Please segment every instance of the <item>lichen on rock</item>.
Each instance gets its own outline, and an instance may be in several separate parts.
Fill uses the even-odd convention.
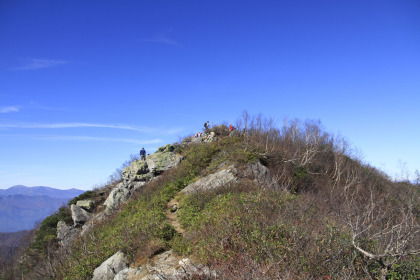
[[[151,155],[147,156],[146,160],[149,170],[156,175],[158,175],[168,170],[179,163],[184,158],[180,155],[178,155],[174,152],[175,148],[173,145],[168,144],[166,146],[158,148],[157,152]]]

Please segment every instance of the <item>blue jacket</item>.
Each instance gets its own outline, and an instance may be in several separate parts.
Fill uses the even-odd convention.
[[[145,149],[141,149],[140,151],[140,155],[144,155],[142,156],[146,155],[146,153]]]

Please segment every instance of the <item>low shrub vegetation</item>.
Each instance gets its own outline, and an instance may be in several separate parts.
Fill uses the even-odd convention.
[[[44,220],[31,247],[34,255],[45,256],[43,274],[30,268],[25,272],[29,278],[42,275],[42,279],[88,279],[102,262],[119,250],[127,254],[130,263],[138,263],[170,248],[180,255],[214,268],[222,279],[420,279],[420,192],[419,183],[393,182],[383,173],[361,161],[351,150],[344,140],[326,133],[318,122],[285,121],[282,127],[276,127],[273,120],[250,116],[246,112],[234,127],[238,130],[231,138],[226,124],[211,129],[218,135],[215,142],[175,146],[175,151],[180,152],[185,158],[179,165],[164,173],[140,189],[129,202],[122,206],[120,211],[75,241],[69,252],[53,255],[56,242],[54,228],[59,220],[69,220],[68,208]],[[266,165],[280,186],[280,190],[265,189],[250,180],[243,179],[233,184],[202,193],[184,194],[179,192],[193,181],[233,164],[239,167],[258,161]],[[177,216],[185,232],[181,237],[165,216],[168,202],[175,196],[179,202]],[[74,204],[78,200],[95,197],[95,193],[88,192],[74,199]]]

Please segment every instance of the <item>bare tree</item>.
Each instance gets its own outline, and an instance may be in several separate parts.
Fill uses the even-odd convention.
[[[389,272],[397,263],[407,256],[420,254],[420,248],[419,197],[419,191],[413,186],[406,186],[393,192],[387,187],[375,182],[364,182],[368,185],[358,184],[354,187],[345,189],[343,193],[344,197],[345,220],[351,231],[351,241],[354,248],[363,256],[369,260],[375,261],[381,268],[379,275],[380,279],[386,279]],[[393,185],[389,187],[397,187]]]

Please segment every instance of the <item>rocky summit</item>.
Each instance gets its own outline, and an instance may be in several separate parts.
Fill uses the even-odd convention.
[[[316,124],[309,122],[301,126],[285,123],[283,128],[263,127],[256,122],[251,122],[230,132],[225,125],[215,126],[205,132],[159,148],[143,160],[134,159],[121,171],[121,177],[99,188],[82,194],[70,201],[69,206],[46,218],[34,234],[32,242],[21,258],[12,265],[13,271],[5,269],[0,279],[42,279],[85,280],[218,279],[418,279],[420,275],[420,215],[420,184],[406,181],[395,182],[376,169],[361,162],[342,141],[324,132]]]

